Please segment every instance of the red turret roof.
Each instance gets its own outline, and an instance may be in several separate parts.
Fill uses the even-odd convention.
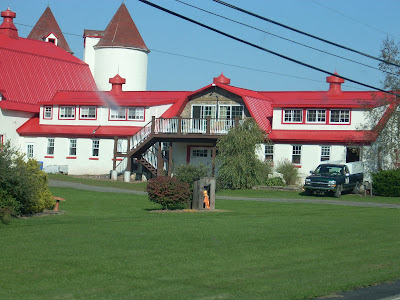
[[[33,39],[43,41],[49,34],[53,33],[57,37],[58,41],[57,46],[61,47],[66,51],[72,54],[73,53],[70,48],[57,22],[49,6],[48,6],[43,13],[33,28],[28,36],[28,39]]]
[[[122,47],[133,48],[142,50],[146,52],[150,52],[143,40],[124,3],[122,3],[118,10],[108,25],[103,34],[103,36],[95,48],[106,47]]]

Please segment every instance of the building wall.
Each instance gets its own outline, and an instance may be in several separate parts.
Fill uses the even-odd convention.
[[[2,110],[0,107],[0,135],[2,135],[4,139],[4,142],[8,140],[10,141],[12,146],[23,150],[20,144],[20,137],[16,131],[17,129],[32,117],[34,113],[23,112],[7,110]]]
[[[147,86],[147,71],[148,57],[146,52],[137,49],[115,48],[99,48],[95,50],[94,78],[97,86],[100,91],[107,91],[111,90],[111,85],[108,80],[118,74],[127,80],[123,87],[123,91],[145,91]]]
[[[110,111],[108,107],[97,107],[97,118],[92,120],[88,119],[80,120],[80,107],[76,106],[74,119],[59,119],[59,107],[60,106],[56,105],[52,107],[53,112],[52,119],[44,119],[43,106],[40,109],[40,124],[63,125],[80,125],[95,126],[99,125],[106,126],[143,126],[151,121],[152,116],[159,117],[172,105],[168,104],[166,105],[162,105],[149,107],[145,108],[145,117],[143,121],[129,120],[110,120],[109,115]]]
[[[33,144],[35,149],[34,158],[43,163],[44,170],[51,170],[53,166],[68,166],[68,173],[73,175],[98,174],[107,174],[112,170],[113,162],[113,153],[114,139],[99,139],[99,154],[97,158],[92,155],[92,141],[96,139],[82,138],[77,138],[76,149],[76,155],[69,155],[69,147],[70,145],[69,138],[54,137],[54,155],[47,155],[47,147],[49,138],[45,137],[23,137],[21,142],[22,148],[26,150],[28,144]]]
[[[91,72],[94,77],[95,56],[95,51],[93,47],[100,41],[100,38],[96,37],[85,37],[83,58],[84,62],[88,64]]]

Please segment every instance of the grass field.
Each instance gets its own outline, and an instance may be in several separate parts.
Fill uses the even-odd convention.
[[[304,299],[400,278],[400,221],[400,209],[348,207],[344,206],[217,200],[216,207],[228,212],[179,213],[175,212],[161,213],[153,212],[158,206],[149,202],[146,196],[121,194],[99,193],[61,188],[52,188],[53,194],[67,199],[60,206],[67,214],[14,220],[8,226],[0,225],[1,264],[0,281],[0,299],[266,299]]]

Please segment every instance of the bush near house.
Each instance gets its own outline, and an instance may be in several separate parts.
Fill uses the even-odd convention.
[[[394,170],[383,170],[372,174],[373,188],[373,193],[376,195],[390,197],[390,196],[395,197],[400,197],[400,169],[396,169]]]
[[[39,169],[39,164],[36,160],[30,159],[26,161],[25,156],[12,148],[9,143],[4,143],[0,151],[0,217],[3,221],[10,216],[16,216],[22,214],[31,214],[41,212],[45,209],[50,209],[54,207],[55,202],[47,186],[48,180],[47,174]]]
[[[276,171],[282,174],[287,185],[294,185],[298,183],[299,177],[299,172],[297,168],[288,160],[283,160],[279,162],[277,166]]]
[[[175,177],[159,176],[148,181],[147,188],[146,188],[150,201],[157,203],[161,205],[163,209],[173,209],[182,208],[185,206],[187,206],[191,198],[189,183],[183,182],[179,179]]]

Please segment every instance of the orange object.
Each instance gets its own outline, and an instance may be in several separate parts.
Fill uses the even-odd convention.
[[[55,203],[54,211],[59,211],[59,202],[61,201],[65,201],[65,199],[60,197],[53,197],[54,200],[56,200],[56,205]]]
[[[205,208],[210,209],[210,205],[209,198],[208,194],[206,190],[203,191],[204,198],[203,203],[205,204]]]

